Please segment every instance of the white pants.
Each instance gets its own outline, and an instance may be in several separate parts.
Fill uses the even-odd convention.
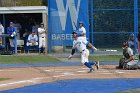
[[[89,62],[88,58],[89,54],[89,50],[88,49],[84,49],[86,50],[82,51],[81,56],[81,63],[84,64],[85,62]]]
[[[46,45],[45,41],[45,37],[43,38],[44,37],[39,37],[39,48],[43,47],[43,49]]]
[[[15,43],[14,39],[9,39],[10,45],[12,47],[16,46],[15,45]]]
[[[35,46],[31,43],[27,42],[27,46]],[[38,42],[35,42],[35,45],[38,45]]]
[[[133,60],[127,63],[129,65],[133,65],[138,64],[138,60]]]

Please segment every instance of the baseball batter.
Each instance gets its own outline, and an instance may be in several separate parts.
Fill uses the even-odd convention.
[[[46,32],[46,31],[44,27],[44,24],[42,22],[39,28],[38,28],[39,42],[39,47],[40,53],[43,52],[41,53],[45,53],[45,50],[44,52],[46,44],[45,42]]]
[[[78,37],[76,32],[71,33],[73,34],[73,40],[74,38],[73,45],[71,55],[67,58],[70,59],[71,59],[75,52],[75,48],[76,49],[80,52],[81,56],[81,63],[85,65],[85,66],[89,68],[89,72],[87,73],[90,73],[94,70],[92,66],[93,65],[95,65],[98,70],[99,66],[99,62],[89,62],[88,58],[89,54],[89,51],[86,47],[86,46],[88,43],[88,41],[84,41],[80,39],[78,38],[80,37]]]

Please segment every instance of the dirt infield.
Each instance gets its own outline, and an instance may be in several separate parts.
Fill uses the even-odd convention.
[[[88,69],[86,67],[82,66],[68,66],[50,67],[34,67],[20,68],[16,68],[0,69],[0,77],[3,78],[11,78],[10,80],[2,81],[0,81],[0,90],[4,90],[16,88],[32,85],[49,82],[61,80],[70,79],[105,79],[122,78],[140,78],[140,70],[125,70],[115,69],[116,65],[101,65],[99,70],[95,70],[95,71],[91,73],[87,73]]]

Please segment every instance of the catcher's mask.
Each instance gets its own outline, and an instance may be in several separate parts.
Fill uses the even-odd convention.
[[[127,41],[124,41],[122,45],[123,49],[124,48],[127,46],[129,46]]]

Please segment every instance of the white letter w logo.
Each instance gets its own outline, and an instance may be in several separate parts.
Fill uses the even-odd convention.
[[[74,0],[66,0],[66,8],[64,8],[64,4],[63,0],[56,0],[57,7],[58,9],[58,13],[60,17],[61,27],[62,25],[62,30],[65,31],[66,22],[67,18],[68,10],[70,11],[70,15],[72,22],[73,29],[76,30],[76,27],[75,27],[73,22],[75,22],[76,25],[77,23],[77,21],[79,12],[80,2],[82,0],[78,0],[78,4],[76,9],[76,6]]]

